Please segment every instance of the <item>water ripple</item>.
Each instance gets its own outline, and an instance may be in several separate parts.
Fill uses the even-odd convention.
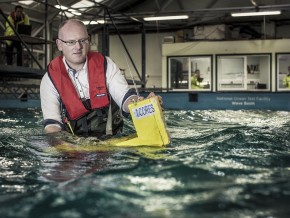
[[[41,111],[37,109],[22,110],[0,110],[1,127],[0,132],[0,217],[141,217],[178,217],[182,218],[193,217],[235,217],[239,218],[250,217],[256,218],[265,217],[289,217],[290,179],[290,119],[289,112],[281,111],[221,111],[217,110],[199,111],[164,111],[168,129],[172,139],[171,144],[163,148],[142,147],[138,148],[119,148],[100,145],[98,140],[59,136],[64,140],[75,144],[74,149],[66,150],[52,146],[55,141],[43,134]],[[131,134],[134,129],[131,121],[126,121],[125,134]]]

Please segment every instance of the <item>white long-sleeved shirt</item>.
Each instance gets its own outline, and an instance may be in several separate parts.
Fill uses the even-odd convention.
[[[62,123],[60,107],[60,97],[47,72],[43,77],[41,82],[40,89],[41,108],[42,110],[44,121],[49,120],[57,121],[47,125],[45,127],[52,125],[56,125],[61,126],[57,123]],[[126,80],[115,63],[108,57],[106,57],[107,62],[106,79],[108,90],[113,99],[117,104],[123,111],[129,113],[123,107],[127,101],[122,102],[124,98],[130,89]],[[63,56],[63,61],[70,77],[80,97],[80,98],[84,98],[89,99],[89,90],[88,73],[87,60],[83,67],[83,68],[76,72],[70,69],[66,62]]]

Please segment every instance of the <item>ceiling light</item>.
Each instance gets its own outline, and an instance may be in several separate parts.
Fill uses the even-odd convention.
[[[88,24],[92,25],[99,24],[103,24],[106,22],[103,20],[97,20],[95,21],[84,21],[82,22],[86,25],[90,25]]]
[[[259,11],[255,12],[245,12],[235,13],[231,13],[231,16],[234,17],[250,16],[262,16],[273,15],[277,15],[281,14],[281,11]]]
[[[100,24],[105,24],[105,20],[97,20],[97,23]]]
[[[88,24],[92,25],[97,24],[99,23],[96,21],[84,21],[82,22],[86,25],[90,25]]]
[[[137,18],[130,16],[131,19],[135,21],[140,22]]]
[[[65,12],[60,12],[59,15],[63,15],[63,13],[69,18],[76,16],[75,15],[69,12],[63,11]]]
[[[190,17],[186,15],[179,15],[177,16],[168,16],[152,17],[145,17],[144,20],[147,21],[152,21],[167,20],[172,20],[183,19],[187,19]]]
[[[68,8],[66,6],[60,5],[54,5],[54,7],[62,10],[67,10]]]
[[[85,10],[87,8],[93,7],[94,5],[94,3],[90,1],[86,0],[82,0],[78,2],[73,5],[70,6],[73,8],[75,8],[81,10]]]
[[[69,12],[74,15],[79,16],[83,14],[74,9],[68,9]]]
[[[29,5],[33,3],[35,1],[20,1],[18,2],[26,5]]]

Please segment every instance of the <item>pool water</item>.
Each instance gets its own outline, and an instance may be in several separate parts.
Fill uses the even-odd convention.
[[[290,217],[290,112],[256,111],[164,111],[172,141],[167,147],[161,148],[148,147],[120,148],[100,144],[94,139],[75,138],[60,134],[53,138],[43,135],[42,116],[40,109],[5,110],[0,110],[0,218],[12,217],[51,218],[66,217],[70,218],[91,217],[127,217],[131,218],[164,217],[184,218],[231,217],[239,218],[250,217]],[[53,146],[60,138],[75,144],[70,150]],[[126,121],[125,134],[134,132],[131,121]]]

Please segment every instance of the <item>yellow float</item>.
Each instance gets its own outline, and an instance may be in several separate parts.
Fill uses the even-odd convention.
[[[111,150],[114,146],[118,146],[119,148],[123,147],[152,146],[150,147],[160,148],[169,144],[170,142],[170,137],[166,127],[166,123],[164,117],[163,112],[161,107],[157,96],[154,96],[140,101],[134,102],[129,105],[129,109],[136,132],[136,133],[131,135],[119,137],[115,137],[110,139],[105,140],[101,140],[92,138],[87,138],[78,137],[70,135],[69,141],[65,140],[61,140],[52,147],[50,148],[65,152],[76,151],[82,152],[97,151],[106,151]],[[73,143],[68,142],[73,140]]]
[[[129,105],[129,108],[133,123],[136,131],[136,135],[129,137],[124,137],[108,140],[107,143],[118,146],[140,146],[144,145],[149,146],[164,146],[170,144],[170,137],[167,130],[163,112],[161,107],[157,95],[140,101],[134,102]]]

